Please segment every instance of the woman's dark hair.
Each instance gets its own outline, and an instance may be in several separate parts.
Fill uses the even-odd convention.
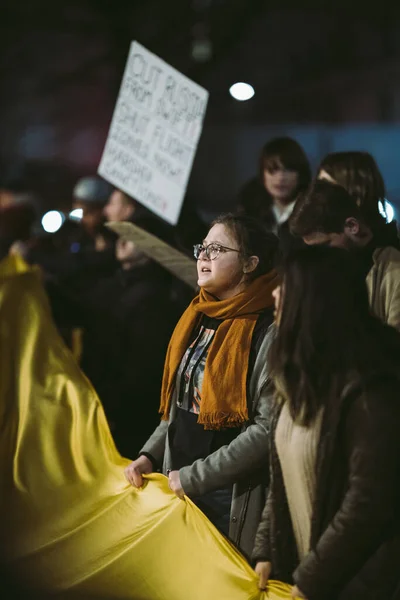
[[[283,290],[279,325],[276,336],[271,346],[269,357],[271,372],[279,397],[288,403],[292,417],[304,425],[309,425],[316,416],[320,407],[330,401],[337,401],[350,376],[365,376],[381,369],[390,369],[390,361],[398,371],[400,360],[400,335],[393,329],[386,326],[371,315],[368,300],[365,279],[351,254],[341,249],[314,246],[304,248],[287,258],[283,266]]]
[[[279,244],[278,239],[273,233],[269,232],[263,224],[257,220],[246,215],[240,215],[231,213],[227,213],[220,216],[212,222],[211,227],[218,224],[224,225],[235,239],[240,250],[240,254],[243,259],[247,259],[253,256],[259,257],[259,262],[255,270],[249,274],[249,280],[253,280],[260,276],[270,272],[275,266],[278,258]]]
[[[311,179],[311,172],[308,160],[301,146],[293,139],[286,137],[276,138],[265,144],[261,152],[259,162],[259,171],[258,176],[247,182],[240,191],[238,201],[238,211],[242,214],[247,214],[264,221],[266,225],[270,227],[274,224],[274,220],[271,210],[273,199],[265,188],[264,183],[264,172],[266,169],[272,172],[280,168],[289,169],[298,172],[298,184],[293,194],[293,201],[308,189]]]
[[[327,155],[322,161],[319,168],[319,172],[323,170],[334,179],[335,182],[345,188],[347,192],[351,195],[356,202],[366,223],[373,229],[380,226],[386,222],[380,213],[378,205],[379,201],[384,202],[386,194],[384,180],[375,160],[369,153],[358,151],[350,151],[348,152],[338,152]]]
[[[259,167],[260,179],[263,183],[264,171],[273,172],[281,168],[283,168],[294,171],[298,173],[298,185],[294,193],[294,199],[300,193],[305,191],[309,186],[311,179],[311,169],[306,155],[304,151],[297,141],[288,137],[276,138],[265,144],[261,151]]]

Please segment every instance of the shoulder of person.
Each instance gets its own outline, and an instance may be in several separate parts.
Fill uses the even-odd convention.
[[[255,328],[252,344],[251,352],[254,362],[262,361],[262,362],[266,363],[268,355],[268,352],[272,342],[276,335],[276,326],[273,320],[273,316],[269,319],[264,320],[257,331]]]
[[[349,377],[349,381],[343,390],[341,401],[345,404],[356,401],[356,405],[363,409],[394,402],[399,405],[400,410],[399,396],[400,392],[400,371],[392,367],[388,366],[388,368],[380,368],[365,374],[354,374]]]
[[[260,313],[259,317],[258,317],[254,331],[254,337],[259,337],[262,339],[264,338],[274,321],[274,313],[273,308],[268,308]]]
[[[396,270],[400,269],[400,251],[394,247],[390,246],[378,248],[374,251],[373,256],[373,260],[375,265],[379,268],[393,269]]]

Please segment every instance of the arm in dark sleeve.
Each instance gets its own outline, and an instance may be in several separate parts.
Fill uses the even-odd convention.
[[[266,502],[257,531],[252,556],[252,562],[256,563],[262,561],[271,561],[272,559],[270,547],[270,519],[272,504],[272,491],[270,486]]]
[[[398,432],[400,417],[400,406],[397,380],[385,381],[369,387],[362,396],[354,400],[347,417],[346,428],[346,438],[348,469],[348,488],[339,509],[316,545],[300,564],[294,575],[294,581],[307,598],[322,598],[327,591],[340,590],[352,579],[383,542],[394,520],[396,481],[399,475],[400,439]]]

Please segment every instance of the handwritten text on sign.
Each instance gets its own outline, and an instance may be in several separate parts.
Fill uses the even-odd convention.
[[[132,42],[131,48],[105,148],[98,171],[102,177],[137,200],[170,223],[177,224],[196,149],[202,128],[208,96],[208,92],[151,53],[137,42]]]

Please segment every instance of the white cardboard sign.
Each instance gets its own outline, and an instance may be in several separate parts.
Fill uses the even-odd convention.
[[[102,158],[98,170],[99,175],[140,202],[172,225],[177,223],[202,127],[208,98],[208,92],[146,49],[137,42],[132,42],[119,94]]]
[[[138,248],[148,256],[160,264],[179,279],[184,282],[197,291],[198,288],[197,283],[198,278],[197,273],[196,261],[192,259],[145,230],[130,222],[109,222],[105,224],[123,239],[133,241]]]

